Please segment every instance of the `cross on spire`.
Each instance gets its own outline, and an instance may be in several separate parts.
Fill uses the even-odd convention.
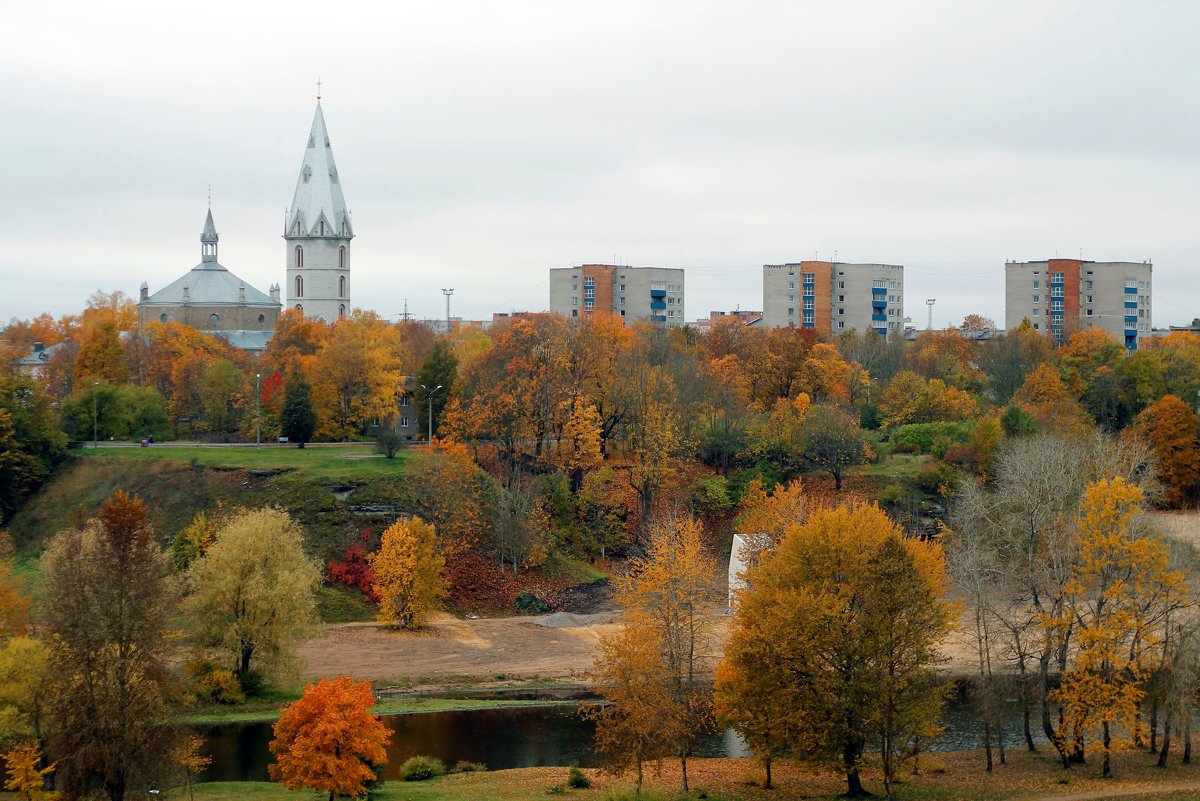
[[[322,82],[319,77],[316,83],[317,91],[317,100],[320,101],[321,99],[321,86]]]
[[[211,210],[212,189],[211,184],[208,184],[208,197],[207,195],[208,206]]]

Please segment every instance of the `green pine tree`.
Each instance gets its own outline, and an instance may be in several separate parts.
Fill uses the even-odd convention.
[[[450,342],[443,338],[437,341],[418,371],[414,399],[417,406],[418,418],[422,422],[421,431],[428,432],[432,426],[434,436],[438,435],[440,419],[457,376],[458,360]]]
[[[311,387],[299,369],[292,371],[284,386],[284,401],[280,416],[282,434],[301,448],[312,438],[316,428],[316,416],[313,406]]]

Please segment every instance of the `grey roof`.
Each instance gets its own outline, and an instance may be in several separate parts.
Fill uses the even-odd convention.
[[[23,367],[43,365],[52,357],[54,353],[66,346],[64,341],[40,350],[34,350],[27,355],[17,360],[16,364]]]
[[[205,224],[201,236],[201,243],[215,243],[219,241],[219,237],[212,218],[211,208],[209,208]]]
[[[304,232],[313,235],[323,214],[332,236],[353,236],[352,227],[333,156],[320,102],[318,102],[287,222],[287,231],[292,231],[298,218]]]
[[[280,307],[279,303],[235,275],[217,261],[215,244],[218,238],[210,208],[201,238],[202,244],[202,262],[173,282],[141,301],[139,305],[180,305],[184,303],[203,305],[238,305]],[[203,252],[211,244],[213,254]],[[184,294],[185,288],[189,294],[185,300]]]
[[[222,331],[221,330],[209,332],[225,340],[232,346],[242,350],[255,351],[265,350],[273,334],[273,330],[240,330]]]

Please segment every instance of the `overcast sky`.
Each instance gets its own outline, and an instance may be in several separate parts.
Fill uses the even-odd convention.
[[[1003,262],[1059,256],[1154,262],[1153,323],[1159,327],[1200,317],[1200,47],[1200,4],[1181,2],[808,3],[796,2],[339,2],[40,2],[0,3],[0,148],[4,173],[0,190],[0,320],[79,311],[92,290],[157,290],[200,261],[199,240],[210,182],[222,264],[261,289],[284,279],[283,210],[291,200],[314,109],[318,75],[334,154],[354,223],[352,302],[388,315],[442,316],[442,287],[454,287],[454,316],[488,319],[493,311],[543,310],[548,302],[547,268],[595,262],[686,268],[688,319],[719,309],[762,309],[761,265],[814,257],[904,264],[906,313],[922,326],[931,297],[938,327],[979,311],[1003,324]]]

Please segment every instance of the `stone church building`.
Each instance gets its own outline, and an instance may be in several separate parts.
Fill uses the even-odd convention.
[[[286,308],[302,311],[305,317],[333,322],[347,315],[350,309],[350,246],[354,233],[333,156],[319,98],[283,234],[286,244]],[[272,284],[267,294],[251,286],[218,262],[218,237],[210,207],[201,236],[202,261],[175,281],[152,293],[143,281],[138,305],[139,325],[167,321],[185,324],[222,337],[235,346],[249,350],[265,350],[282,309],[279,284]]]

